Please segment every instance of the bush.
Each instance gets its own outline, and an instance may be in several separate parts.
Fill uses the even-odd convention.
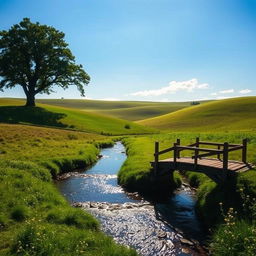
[[[126,129],[130,129],[131,128],[129,124],[125,124],[124,128]]]
[[[28,208],[22,205],[14,207],[12,211],[11,212],[11,218],[16,221],[20,222],[25,220],[28,216]]]
[[[249,256],[256,256],[256,225],[253,225],[244,220],[238,221],[231,221],[231,217],[228,217],[226,223],[222,225],[216,230],[211,244],[210,245],[213,256],[228,256],[232,255]]]

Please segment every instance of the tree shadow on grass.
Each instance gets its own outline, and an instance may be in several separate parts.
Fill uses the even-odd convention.
[[[4,123],[21,124],[31,124],[49,126],[60,127],[65,128],[69,126],[65,124],[63,124],[60,120],[65,117],[66,117],[66,114],[61,113],[57,113],[51,112],[43,108],[37,107],[12,106],[2,106],[4,107],[0,107],[0,122]]]

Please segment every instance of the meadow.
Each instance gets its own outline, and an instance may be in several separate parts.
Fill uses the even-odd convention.
[[[56,100],[52,99],[38,99],[37,102],[49,105],[60,106],[64,106],[68,108],[80,109],[81,110],[88,111],[118,118],[133,121],[140,120],[161,115],[173,112],[190,106],[190,102],[159,102],[137,101],[115,101],[93,100],[82,100],[60,99]]]
[[[64,129],[66,129],[108,135],[139,134],[156,132],[155,129],[145,127],[129,121],[103,115],[96,113],[88,112],[76,109],[51,106],[49,105],[39,104],[34,108],[29,108],[23,107],[25,101],[14,99],[2,99],[0,101],[0,122],[5,123],[35,125],[49,127],[58,127]]]
[[[256,104],[256,96],[252,97],[245,97],[214,101],[194,106],[180,110],[164,115],[139,121],[138,123],[146,126],[167,131],[172,131],[176,132],[181,131],[187,131],[189,132],[194,131],[196,132],[213,131],[256,131],[256,120],[255,116]]]

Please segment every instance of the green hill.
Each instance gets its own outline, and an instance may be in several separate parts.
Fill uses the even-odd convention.
[[[140,120],[157,116],[169,113],[190,106],[190,102],[157,102],[135,101],[114,101],[92,100],[54,99],[38,99],[36,102],[45,104],[70,108],[74,108],[86,111],[95,112],[106,115],[127,120],[134,121]]]
[[[243,97],[209,102],[202,105],[197,105],[168,114],[153,118],[143,120],[138,122],[140,124],[159,129],[173,131],[256,131],[256,96],[251,97]]]
[[[6,99],[2,98],[0,101],[0,123],[5,123],[24,124],[63,128],[88,132],[111,135],[134,134],[152,133],[156,130],[148,128],[132,122],[107,116],[92,112],[88,112],[81,110],[47,105],[45,104],[37,104],[37,107],[30,108],[26,107],[23,107],[25,101],[17,99]]]

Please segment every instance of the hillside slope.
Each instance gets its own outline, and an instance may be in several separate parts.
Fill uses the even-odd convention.
[[[70,129],[88,132],[112,135],[135,134],[153,133],[156,130],[148,128],[132,122],[99,114],[70,108],[59,107],[42,104],[37,104],[37,107],[30,108],[26,107],[23,107],[25,101],[12,99],[0,99],[0,123],[5,123],[24,124],[44,126],[53,127],[57,127],[65,129]]]
[[[82,110],[87,111],[94,112],[110,116],[127,120],[134,121],[140,120],[157,116],[169,113],[190,106],[190,102],[158,102],[136,101],[114,101],[92,100],[66,99],[38,99],[37,102],[49,105],[59,106],[69,108],[73,108]]]
[[[138,122],[140,124],[159,129],[173,131],[236,131],[256,131],[256,96],[245,97],[222,100],[210,102],[200,105],[194,106],[168,114],[153,118],[143,120]]]

